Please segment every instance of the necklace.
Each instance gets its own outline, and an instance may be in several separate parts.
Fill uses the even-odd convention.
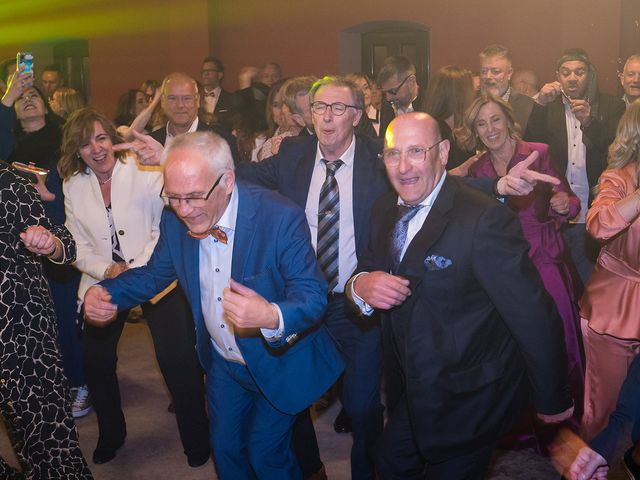
[[[106,184],[111,181],[112,177],[111,175],[110,177],[103,181],[102,182],[99,178],[98,181],[99,185],[101,185],[101,186]]]

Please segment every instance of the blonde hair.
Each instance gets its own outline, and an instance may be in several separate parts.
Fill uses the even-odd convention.
[[[67,87],[60,87],[54,92],[53,96],[60,106],[60,116],[66,119],[71,113],[84,107],[85,103],[83,98],[79,91],[73,88]]]
[[[640,150],[640,103],[637,99],[629,106],[624,114],[621,118],[617,128],[616,135],[608,150],[608,169],[619,169],[623,168],[632,162],[636,162],[636,179],[640,184],[640,164],[639,160]]]
[[[499,97],[491,94],[483,94],[474,100],[464,113],[461,127],[455,129],[454,133],[460,147],[466,150],[475,150],[473,149],[487,150],[480,140],[476,132],[475,125],[476,120],[482,107],[490,103],[494,103],[498,105],[506,116],[507,120],[510,138],[520,139],[520,128],[515,119],[512,107],[506,102]]]

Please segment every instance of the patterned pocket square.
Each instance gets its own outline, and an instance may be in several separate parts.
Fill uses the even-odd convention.
[[[450,259],[437,255],[430,255],[425,258],[424,262],[424,266],[426,267],[428,271],[442,270],[447,268],[452,265],[452,261]]]

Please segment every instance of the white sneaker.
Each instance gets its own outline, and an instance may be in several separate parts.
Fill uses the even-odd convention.
[[[81,386],[76,389],[72,389],[72,391],[75,390],[75,396],[73,397],[72,410],[72,414],[74,418],[80,418],[85,416],[90,413],[92,409],[88,389],[86,385]]]

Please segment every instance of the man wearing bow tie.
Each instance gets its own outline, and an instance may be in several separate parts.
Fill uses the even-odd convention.
[[[242,111],[243,105],[243,101],[240,96],[229,92],[223,89],[221,83],[224,76],[224,66],[221,60],[217,58],[209,56],[204,58],[201,71],[201,76],[203,89],[201,107],[201,119],[207,123],[218,123],[231,131],[234,127],[234,123]]]
[[[160,239],[147,266],[131,270],[88,291],[85,298],[85,314],[88,320],[101,324],[109,322],[117,310],[126,308],[152,296],[177,278],[188,296],[196,326],[196,348],[207,377],[211,443],[219,479],[300,479],[301,473],[291,448],[291,431],[296,414],[306,408],[332,384],[342,371],[343,363],[324,326],[319,324],[326,305],[327,284],[318,268],[303,211],[276,193],[236,181],[230,150],[221,138],[210,133],[199,132],[178,136],[164,152],[164,195],[174,212],[166,211],[162,218]]]
[[[393,342],[405,389],[378,442],[375,455],[379,476],[384,479],[482,479],[499,436],[509,428],[531,399],[541,421],[554,422],[569,418],[573,409],[568,393],[562,328],[558,315],[527,255],[528,248],[517,219],[508,208],[446,174],[449,143],[441,137],[436,121],[425,113],[408,113],[393,120],[389,127],[382,156],[388,177],[394,189],[374,205],[369,250],[360,259],[357,273],[345,288],[365,316],[380,310],[384,329]]]

